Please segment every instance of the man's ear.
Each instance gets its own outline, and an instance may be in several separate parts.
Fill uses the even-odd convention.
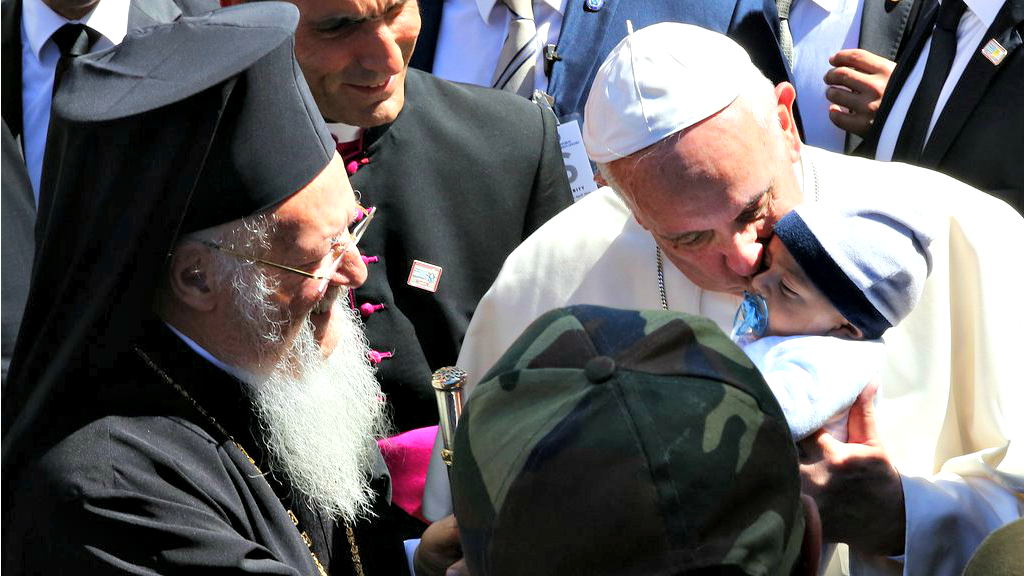
[[[822,532],[820,516],[815,501],[811,496],[801,493],[801,501],[805,524],[805,528],[799,557],[791,572],[792,576],[817,576],[819,568],[822,544]]]
[[[787,82],[781,82],[776,86],[775,91],[777,102],[777,111],[779,123],[786,138],[790,164],[799,161],[802,143],[795,119],[793,108],[796,97],[796,91],[793,85]]]
[[[864,336],[863,332],[856,326],[845,320],[845,318],[840,318],[841,322],[826,333],[828,336],[832,336],[848,340],[862,340]]]
[[[215,308],[217,301],[217,297],[211,275],[212,265],[210,250],[198,243],[190,242],[184,242],[177,247],[173,256],[169,273],[169,291],[174,299],[189,307],[200,311],[209,312]]]

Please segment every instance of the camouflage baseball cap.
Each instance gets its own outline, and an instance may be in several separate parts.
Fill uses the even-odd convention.
[[[617,310],[593,306],[577,306],[548,312],[532,324],[485,377],[466,406],[456,434],[451,477],[454,507],[470,572],[477,576],[516,574],[680,574],[705,571],[757,575],[788,574],[798,557],[804,530],[797,453],[779,405],[755,367],[715,324],[705,319],[674,312]]]

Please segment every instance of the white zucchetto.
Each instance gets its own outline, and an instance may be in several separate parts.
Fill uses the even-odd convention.
[[[688,24],[666,22],[652,25],[628,35],[614,48],[598,71],[585,106],[583,137],[590,160],[605,163],[630,155],[707,118],[727,107],[750,83],[750,74],[762,75],[743,48],[725,35]]]

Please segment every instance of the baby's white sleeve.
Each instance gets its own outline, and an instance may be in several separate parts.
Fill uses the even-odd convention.
[[[801,440],[822,427],[835,415],[848,409],[871,379],[878,374],[885,361],[885,346],[880,340],[868,341],[855,341],[823,336],[794,336],[782,337],[770,336],[740,346],[762,374],[781,406],[795,440]]]

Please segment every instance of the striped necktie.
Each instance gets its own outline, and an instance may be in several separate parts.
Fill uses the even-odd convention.
[[[792,0],[776,0],[777,9],[780,22],[780,45],[787,64],[792,70],[793,60],[793,42],[789,22]]]
[[[537,34],[533,13],[532,0],[499,0],[507,6],[511,13],[512,18],[509,23],[508,34],[499,57],[492,84],[494,88],[517,93],[528,98],[532,97],[534,86],[534,76],[536,64],[537,46],[536,40]]]

